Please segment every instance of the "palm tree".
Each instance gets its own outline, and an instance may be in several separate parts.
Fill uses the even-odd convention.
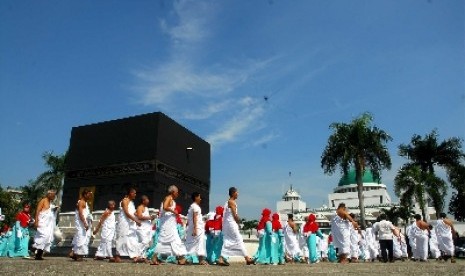
[[[380,173],[382,169],[391,169],[391,159],[385,143],[393,139],[385,132],[372,124],[373,118],[370,113],[365,112],[348,123],[332,123],[330,127],[333,131],[328,140],[328,143],[321,157],[321,165],[325,173],[330,175],[335,172],[336,168],[340,167],[342,173],[346,175],[351,167],[355,168],[358,195],[360,214],[360,223],[365,228],[365,211],[363,193],[363,183],[362,178],[366,169],[371,170],[375,179],[380,179]]]
[[[45,162],[46,168],[48,169],[37,177],[37,182],[41,183],[41,184],[46,190],[51,189],[56,190],[58,194],[62,189],[65,172],[65,161],[67,152],[61,155],[55,155],[51,152],[45,152],[42,157]]]
[[[461,160],[464,156],[462,149],[461,139],[456,137],[450,138],[441,142],[438,142],[438,134],[436,129],[422,137],[416,134],[412,136],[410,144],[401,144],[399,147],[399,155],[407,158],[411,161],[406,165],[418,165],[423,175],[422,179],[425,190],[428,194],[432,204],[438,214],[442,212],[444,207],[444,198],[447,192],[447,187],[446,183],[435,175],[435,167],[437,166],[449,169],[459,166]]]
[[[412,202],[417,202],[422,213],[423,218],[425,218],[426,212],[425,188],[423,184],[423,176],[420,167],[415,165],[406,165],[400,169],[395,178],[394,183],[395,194],[399,197],[401,206],[407,206],[411,208]]]
[[[461,165],[450,169],[449,174],[449,180],[452,186],[455,190],[452,195],[452,197],[449,206],[449,213],[453,214],[455,219],[458,221],[465,221],[465,165]]]

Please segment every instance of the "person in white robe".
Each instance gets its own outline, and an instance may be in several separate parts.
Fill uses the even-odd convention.
[[[365,237],[367,245],[366,258],[366,260],[373,262],[377,259],[379,252],[379,243],[376,239],[376,237],[374,234],[373,229],[371,223],[367,223],[368,226],[365,231]]]
[[[416,245],[413,254],[415,260],[419,260],[421,262],[426,262],[428,257],[428,230],[429,224],[421,220],[421,215],[417,214],[414,217],[416,221],[411,230],[410,229],[411,233],[413,230],[413,234],[415,237],[415,243]]]
[[[349,224],[350,230],[350,249],[351,253],[350,254],[351,258],[351,262],[356,263],[357,263],[360,255],[360,240],[359,235],[358,228],[356,228],[351,224]],[[354,221],[355,219],[355,214],[351,213],[350,212],[350,216]]]
[[[254,264],[254,262],[250,256],[249,256],[244,244],[242,236],[239,231],[239,227],[240,219],[238,215],[238,210],[236,201],[239,195],[238,190],[234,187],[229,187],[229,200],[225,203],[224,208],[223,218],[222,225],[223,243],[221,251],[221,255],[217,262],[220,266],[229,265],[227,259],[232,256],[240,256],[244,257],[247,265]]]
[[[190,207],[188,211],[187,217],[186,242],[185,242],[187,253],[188,255],[197,257],[200,265],[207,265],[206,256],[206,246],[205,227],[204,223],[202,219],[202,213],[200,205],[202,199],[200,193],[194,192],[191,196],[193,202]]]
[[[142,258],[145,258],[148,249],[152,238],[152,221],[155,217],[155,215],[150,215],[148,207],[150,202],[149,198],[145,194],[141,198],[141,204],[137,207],[136,212],[136,216],[142,224],[137,227],[137,234],[140,245],[140,252],[139,256]]]
[[[77,261],[82,261],[84,256],[88,254],[89,244],[90,238],[92,233],[91,228],[92,219],[89,207],[87,202],[92,198],[92,192],[88,189],[84,189],[81,194],[81,196],[76,205],[75,216],[75,227],[76,231],[73,240],[73,259]]]
[[[34,237],[34,242],[33,246],[37,251],[35,257],[36,260],[44,260],[43,255],[44,252],[50,252],[50,248],[52,244],[54,236],[53,237],[54,230],[56,223],[56,218],[54,213],[52,209],[52,202],[56,196],[56,191],[52,190],[49,190],[44,198],[39,201],[36,211],[34,226],[37,230]]]
[[[351,250],[350,229],[350,225],[354,226],[358,226],[356,222],[352,218],[349,214],[346,209],[345,203],[340,203],[338,207],[334,216],[331,221],[331,231],[333,238],[333,243],[337,251],[340,263],[345,264],[349,262],[347,258],[350,256]]]
[[[416,250],[416,238],[414,230],[413,232],[416,223],[415,220],[416,219],[411,219],[410,224],[407,226],[406,231],[406,235],[408,248],[410,256],[409,256],[412,260],[416,259],[414,257],[414,253]]]
[[[451,263],[455,263],[456,261],[454,257],[455,249],[453,241],[453,238],[456,233],[452,221],[448,219],[445,213],[441,213],[435,227],[437,238],[439,250],[442,251],[444,261],[451,257]]]
[[[168,194],[163,201],[160,208],[160,213],[158,242],[155,248],[155,252],[152,258],[152,265],[159,265],[158,255],[165,256],[175,256],[179,265],[184,265],[186,262],[185,256],[187,253],[186,249],[178,233],[177,226],[177,222],[176,218],[178,214],[176,210],[176,204],[175,200],[179,195],[178,189],[174,184],[168,187]]]
[[[288,214],[288,219],[283,228],[284,240],[285,258],[287,262],[301,261],[302,256],[302,252],[300,248],[299,241],[299,230],[293,219],[293,214]]]
[[[323,262],[327,262],[328,260],[328,235],[324,233],[323,232],[323,237],[324,238],[320,239],[319,246],[320,255]]]
[[[134,188],[130,188],[127,194],[120,203],[120,209],[116,232],[116,253],[114,258],[110,259],[110,262],[114,262],[118,263],[122,261],[121,257],[125,256],[131,258],[135,262],[140,262],[144,261],[140,256],[140,244],[138,240],[137,233],[137,226],[140,226],[141,224],[140,220],[135,216],[136,209],[133,201],[136,196],[136,191]]]
[[[441,253],[438,246],[438,242],[436,232],[432,225],[430,225],[429,228],[429,249],[431,258],[438,260],[440,259],[441,255]]]
[[[301,251],[301,254],[305,263],[309,264],[309,251],[307,243],[307,238],[308,238],[304,233],[304,226],[306,222],[307,224],[308,218],[306,215],[304,219],[305,223],[300,227],[299,232],[298,239],[299,243],[299,247]],[[288,262],[289,261],[293,259],[290,257],[287,258]],[[285,241],[284,244],[284,248],[286,248],[285,245]],[[319,238],[317,235],[317,239]],[[284,227],[283,230],[284,232]]]
[[[100,229],[101,229],[100,239],[100,243],[97,249],[94,260],[103,260],[106,258],[113,258],[112,249],[112,245],[115,235],[116,225],[116,221],[114,211],[116,204],[112,199],[108,204],[107,208],[102,215],[96,228],[94,229],[93,234],[96,236]]]

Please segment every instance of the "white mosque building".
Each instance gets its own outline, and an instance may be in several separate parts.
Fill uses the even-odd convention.
[[[306,202],[302,201],[299,193],[294,189],[292,184],[283,196],[281,200],[277,202],[277,211],[280,215],[282,221],[287,221],[287,214],[293,214],[296,223],[301,224],[305,223],[304,219],[311,213],[315,214],[322,229],[329,228],[329,222],[331,218],[335,213],[337,206],[341,203],[345,203],[351,213],[358,215],[359,211],[358,205],[359,205],[356,179],[355,176],[355,170],[351,170],[341,178],[338,184],[328,196],[328,205],[324,205],[318,208],[307,208]],[[389,209],[399,205],[392,201],[385,184],[381,183],[380,179],[376,179],[370,171],[365,171],[363,178],[363,190],[365,210],[365,219],[370,222],[374,222],[382,209]],[[433,207],[428,207],[428,213],[432,219],[435,215],[435,211]],[[416,213],[421,213],[416,203],[413,211]]]

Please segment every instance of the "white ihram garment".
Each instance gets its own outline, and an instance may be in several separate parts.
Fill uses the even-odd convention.
[[[83,222],[81,221],[79,213],[79,209],[75,209],[75,227],[76,231],[73,240],[73,250],[74,254],[83,256],[88,254],[88,250],[91,233],[92,229],[91,224],[92,221],[90,211],[86,201],[85,206],[82,214],[86,221],[88,225],[87,231]],[[79,205],[79,200],[78,203]]]
[[[333,238],[333,242],[334,246],[338,249],[338,254],[346,254],[348,257],[351,252],[351,239],[350,226],[351,224],[349,220],[343,219],[336,214],[332,219],[331,224],[331,231]]]
[[[428,230],[424,230],[420,229],[415,223],[414,227],[413,225],[411,231],[413,233],[415,237],[416,245],[415,249],[413,252],[414,258],[418,260],[427,260],[428,254]]]
[[[443,222],[443,220],[438,220],[435,228],[436,230],[438,245],[440,251],[443,251],[446,256],[454,256],[455,246],[454,248],[453,238],[452,234],[451,227]]]
[[[231,208],[228,207],[228,202],[224,205],[223,220],[222,227],[223,241],[223,245],[221,251],[221,256],[226,258],[233,256],[241,256],[245,257],[248,256],[242,236],[239,231],[239,227],[237,223],[234,218]],[[237,211],[237,204],[236,206],[236,213]]]
[[[115,236],[116,225],[116,221],[115,216],[113,210],[105,220],[102,225],[100,244],[98,248],[97,249],[96,256],[98,257],[105,258],[109,258],[113,257],[112,250],[112,246],[113,240]]]
[[[150,220],[145,220],[141,221],[141,226],[137,226],[137,233],[138,239],[140,243],[140,256],[144,256],[148,248],[149,248],[152,236],[152,221]],[[148,207],[144,207],[144,211],[142,214],[142,216],[146,217],[150,216]]]
[[[188,254],[199,256],[206,256],[206,239],[204,231],[204,223],[202,219],[201,209],[199,205],[195,203],[192,203],[188,211],[188,222],[186,232],[186,243],[185,241],[187,253]],[[194,223],[194,216],[196,212],[197,227],[196,229],[197,235],[193,237]]]
[[[299,245],[299,241],[298,236],[294,231],[289,225],[287,222],[283,229],[284,235],[284,239],[285,251],[288,256],[292,258],[298,258],[303,255]]]
[[[53,212],[52,213],[52,208],[48,208],[50,209],[43,210],[39,213],[38,220],[39,220],[37,229],[36,233],[34,237],[34,242],[33,247],[37,249],[42,250],[46,252],[50,252],[50,248],[53,241],[53,236],[55,225],[55,216]]]
[[[136,231],[137,231],[136,223],[132,220],[126,216],[122,207],[122,202],[120,202],[120,210],[117,228],[116,233],[116,251],[117,255],[122,256],[128,256],[131,258],[139,257],[140,253],[140,245],[138,240]],[[128,205],[128,213],[135,216],[135,207],[133,201],[130,201]]]
[[[180,257],[186,255],[186,249],[178,233],[177,227],[176,216],[173,212],[175,210],[176,204],[174,200],[172,200],[172,205],[168,208],[172,211],[165,211],[163,208],[163,202],[161,205],[160,210],[159,231],[158,242],[155,249],[155,253],[157,254]]]
[[[432,258],[437,259],[441,256],[441,253],[438,247],[438,242],[436,233],[434,229],[433,230],[428,233],[430,233],[429,242],[429,247],[431,255]]]
[[[377,258],[379,250],[378,251],[379,243],[377,240],[373,232],[373,228],[371,227],[370,227],[366,229],[365,237],[367,245],[367,252],[366,259],[370,259],[372,260]]]
[[[360,254],[359,242],[360,240],[358,232],[353,226],[354,225],[350,224],[350,244],[351,257],[354,258],[358,259]]]

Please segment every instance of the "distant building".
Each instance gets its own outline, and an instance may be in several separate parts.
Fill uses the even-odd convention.
[[[304,212],[306,209],[306,203],[302,201],[301,202],[301,197],[299,193],[293,189],[292,185],[291,185],[289,190],[283,195],[282,200],[277,202],[277,210],[281,212],[282,213],[297,213]]]
[[[23,199],[23,192],[21,190],[15,189],[8,187],[7,186],[6,192],[9,193],[16,202],[21,202]]]
[[[280,215],[282,221],[287,220],[287,214],[294,213],[294,219],[299,226],[305,223],[305,218],[312,214],[316,215],[320,227],[325,231],[329,231],[330,226],[329,223],[337,208],[340,203],[345,203],[350,212],[356,215],[360,215],[356,180],[355,179],[355,171],[351,170],[348,174],[343,176],[338,183],[337,187],[328,196],[329,206],[324,205],[318,208],[306,208],[306,203],[302,201],[299,193],[291,186],[289,190],[283,195],[283,199],[277,202],[277,211]],[[379,179],[375,179],[371,172],[366,171],[363,177],[363,189],[365,212],[365,220],[373,223],[379,215],[382,209],[387,209],[400,206],[396,203],[393,203],[384,183],[381,183]],[[435,214],[435,209],[432,207],[427,207],[428,220],[432,220],[436,219]],[[413,212],[422,214],[417,204],[413,204]]]
[[[108,200],[115,200],[118,204],[129,187],[134,187],[138,190],[135,204],[139,204],[140,196],[146,194],[150,199],[150,208],[159,208],[169,186],[173,184],[179,187],[180,193],[177,203],[181,205],[185,212],[191,203],[191,192],[198,192],[202,193],[202,210],[209,210],[210,176],[210,144],[161,112],[157,112],[72,128],[69,150],[66,161],[66,169],[61,210],[65,212],[74,211],[81,190],[87,188],[94,192],[94,197],[90,203],[91,210],[105,210]]]

